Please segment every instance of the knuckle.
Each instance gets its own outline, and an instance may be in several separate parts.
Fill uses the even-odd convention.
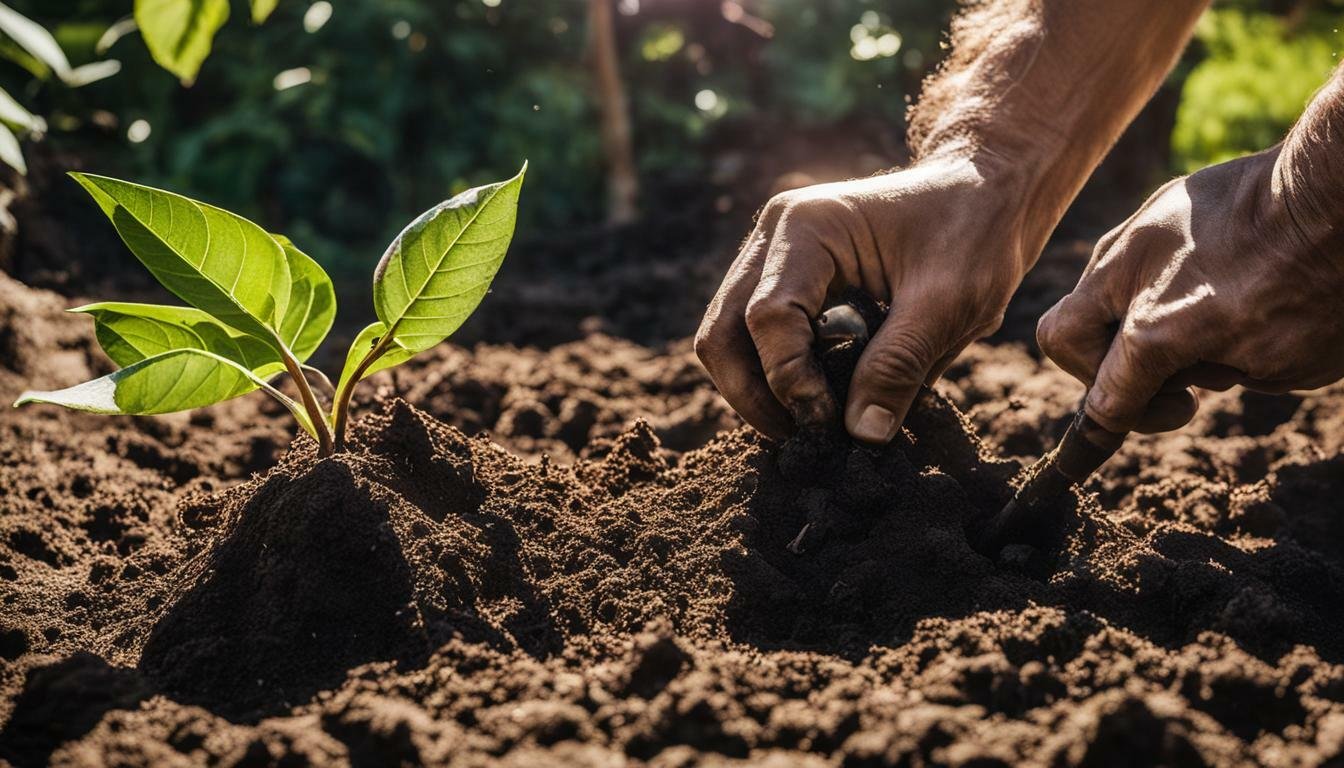
[[[1131,419],[1128,405],[1122,394],[1112,391],[1108,386],[1098,385],[1090,390],[1087,397],[1086,407],[1090,415],[1108,429],[1121,432],[1129,430]]]
[[[1053,358],[1067,350],[1072,322],[1063,306],[1061,301],[1045,313],[1038,322],[1036,333],[1037,344],[1047,356]]]
[[[773,223],[780,219],[795,206],[799,198],[799,194],[795,189],[776,194],[768,200],[762,210],[760,218],[767,223]]]
[[[1162,367],[1165,362],[1172,357],[1177,347],[1170,335],[1157,327],[1127,323],[1120,330],[1126,357],[1126,362],[1143,370],[1147,370]]]
[[[848,229],[856,210],[851,203],[839,197],[826,195],[798,199],[785,213],[785,221],[788,226],[802,228],[814,234],[819,235],[834,231]]]
[[[1123,224],[1112,229],[1103,235],[1097,242],[1093,250],[1093,260],[1106,254],[1114,246],[1127,227]]]
[[[708,365],[709,359],[713,357],[713,342],[711,337],[703,325],[695,336],[693,342],[693,350],[699,360],[704,364]]]
[[[719,359],[724,346],[721,340],[717,324],[707,321],[701,324],[693,339],[693,350],[697,357],[708,371]]]
[[[754,338],[768,333],[785,322],[790,311],[786,303],[774,296],[766,295],[753,297],[748,303],[745,309],[745,322],[750,333]]]
[[[834,194],[819,194],[800,199],[796,205],[796,209],[808,216],[819,218],[826,218],[846,215],[852,210],[852,206],[843,198]]]

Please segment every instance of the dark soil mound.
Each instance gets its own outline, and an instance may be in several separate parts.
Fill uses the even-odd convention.
[[[346,669],[368,661],[426,654],[428,646],[414,598],[414,572],[406,560],[398,536],[411,536],[405,506],[374,485],[358,482],[349,464],[333,459],[293,476],[283,469],[272,473],[250,498],[234,493],[229,502],[243,502],[238,509],[226,508],[232,527],[222,539],[187,566],[184,593],[172,597],[145,645],[140,667],[168,691],[187,701],[201,701],[233,714],[276,702],[301,702],[320,689],[339,683]]]
[[[725,435],[671,468],[647,427],[639,425],[573,468],[522,463],[482,439],[471,440],[397,400],[361,423],[354,453],[320,462],[302,447],[266,476],[226,491],[189,499],[181,513],[204,539],[196,555],[154,583],[153,612],[95,633],[132,638],[141,648],[139,675],[127,679],[98,662],[33,669],[0,745],[20,760],[44,754],[66,740],[65,758],[123,748],[149,764],[155,744],[197,757],[448,762],[506,755],[518,763],[685,759],[705,753],[756,760],[771,754],[877,764],[996,755],[1007,762],[1048,754],[1067,764],[1114,765],[1116,756],[1170,764],[1235,760],[1255,743],[1318,734],[1344,694],[1344,670],[1319,660],[1340,655],[1341,580],[1336,561],[1286,540],[1249,551],[1180,523],[1140,531],[1109,522],[1093,501],[1082,500],[1059,557],[985,559],[968,546],[963,527],[1006,499],[1016,465],[988,458],[956,408],[929,392],[896,445],[879,452],[814,435],[775,447],[744,431]],[[84,686],[103,686],[104,694],[62,716],[71,725],[40,739],[14,731]],[[224,729],[233,737],[172,744],[183,730]],[[1331,483],[1321,472],[1275,491]],[[988,728],[988,712],[1014,727]]]
[[[486,493],[475,475],[471,449],[464,435],[399,402],[364,423],[360,451],[317,462],[311,448],[295,451],[265,477],[188,505],[194,519],[217,521],[217,538],[181,569],[144,646],[139,667],[163,689],[187,701],[198,701],[229,715],[245,717],[290,706],[340,682],[348,669],[370,661],[393,660],[420,664],[433,648],[455,636],[478,642],[501,642],[508,625],[484,605],[494,598],[513,598],[530,586],[511,576],[507,553],[518,546],[516,538],[480,509]]]

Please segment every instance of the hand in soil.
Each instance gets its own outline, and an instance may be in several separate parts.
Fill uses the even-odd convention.
[[[868,443],[885,444],[894,437],[920,386],[937,378],[966,345],[998,328],[1007,300],[1022,278],[1023,265],[1013,233],[1016,226],[1004,201],[1010,187],[965,161],[940,159],[876,178],[814,186],[779,195],[770,201],[704,317],[696,341],[696,350],[726,400],[753,426],[772,437],[786,436],[796,427],[822,426],[841,412],[814,355],[813,319],[820,314],[829,291],[839,285],[859,289],[895,307],[860,358],[844,407],[844,422],[851,435]]]
[[[1283,145],[1263,153],[1206,169],[1162,188],[1132,218],[1101,241],[1077,288],[1042,318],[1038,333],[1041,348],[1063,368],[1090,386],[1086,411],[1111,431],[1163,431],[1185,425],[1195,414],[1198,402],[1190,386],[1224,390],[1236,384],[1268,393],[1317,388],[1344,378],[1344,321],[1338,309],[1344,290],[1344,221],[1333,192],[1344,178],[1338,124],[1344,117],[1344,74],[1338,73]]]

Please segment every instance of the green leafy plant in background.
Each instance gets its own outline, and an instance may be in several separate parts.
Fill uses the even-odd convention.
[[[1268,148],[1281,139],[1302,112],[1315,91],[1328,79],[1344,46],[1339,13],[1312,13],[1287,18],[1250,10],[1229,8],[1210,11],[1201,21],[1196,37],[1207,50],[1207,57],[1193,68],[1185,82],[1171,142],[1174,162],[1180,172],[1192,172],[1207,165]]]
[[[178,77],[184,85],[191,85],[195,80],[200,68],[210,53],[215,35],[229,18],[230,0],[135,0],[134,19],[154,60],[161,66]],[[279,0],[251,0],[251,18],[255,25],[265,21],[275,9]]]
[[[191,307],[124,303],[96,303],[71,310],[92,316],[98,343],[121,370],[60,391],[25,391],[14,404],[49,403],[94,413],[145,415],[196,409],[261,389],[283,403],[318,443],[323,457],[343,448],[353,387],[365,377],[403,362],[447,339],[472,313],[489,290],[513,236],[525,166],[514,178],[465,191],[422,214],[393,241],[375,270],[373,288],[377,320],[357,335],[334,390],[330,416],[319,403],[311,378],[330,387],[329,379],[305,363],[325,338],[335,319],[336,301],[332,283],[321,267],[283,236],[273,235],[239,215],[168,192],[103,176],[73,174],[108,217],[128,247],[159,282]],[[287,373],[300,395],[297,401],[280,391],[270,379]]]
[[[113,59],[72,67],[64,51],[47,29],[0,2],[0,57],[18,65],[40,80],[57,79],[69,87],[79,87],[113,75],[119,71],[121,64]],[[22,173],[28,172],[19,142],[21,136],[41,136],[47,128],[45,119],[27,110],[6,91],[0,89],[0,160]]]
[[[127,67],[118,87],[87,93],[123,127],[142,119],[153,134],[128,146],[125,131],[109,132],[87,122],[83,130],[62,132],[55,147],[163,189],[194,189],[207,199],[288,234],[316,254],[337,282],[361,278],[364,254],[385,244],[446,181],[455,192],[503,175],[524,152],[546,173],[531,180],[521,222],[529,231],[597,226],[602,221],[603,164],[589,64],[586,3],[575,0],[379,0],[375,2],[280,2],[264,25],[248,27],[242,0],[233,0],[231,17],[219,29],[191,91],[184,93],[129,33],[106,49]],[[800,123],[816,129],[856,130],[856,119],[888,125],[895,146],[906,99],[938,57],[938,41],[956,0],[744,0],[734,3],[644,2],[635,14],[618,13],[616,21],[622,72],[627,80],[639,172],[652,212],[676,215],[700,205],[723,191],[703,182],[719,168],[735,169],[733,153],[767,158],[776,139]],[[20,9],[73,37],[76,25],[116,26],[133,0],[12,0]],[[853,30],[876,11],[875,40],[894,30],[903,39],[897,55],[854,59]],[[765,24],[729,21],[723,8],[740,6]],[[298,80],[278,80],[283,73],[302,73]]]

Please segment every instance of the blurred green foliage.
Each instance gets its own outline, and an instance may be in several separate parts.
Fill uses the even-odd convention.
[[[31,76],[34,82],[58,81],[67,87],[78,87],[117,74],[121,64],[114,60],[106,60],[77,67],[72,66],[65,52],[50,31],[31,19],[0,3],[0,59]],[[19,144],[19,136],[38,139],[46,130],[45,118],[30,112],[6,91],[0,88],[0,161],[24,175],[27,171],[27,165]]]
[[[520,232],[537,235],[601,224],[604,174],[587,59],[587,0],[382,0],[363,2],[280,0],[266,24],[254,25],[247,0],[232,0],[231,21],[222,27],[192,88],[154,64],[139,34],[127,23],[134,0],[14,0],[11,5],[50,28],[75,66],[112,56],[123,63],[122,74],[75,91],[34,78],[21,68],[0,64],[0,86],[48,120],[50,148],[82,159],[86,168],[169,187],[236,211],[294,238],[337,274],[364,275],[401,222],[451,193],[512,172],[526,158],[532,163],[529,194],[520,213]],[[618,6],[617,25],[646,211],[662,213],[722,194],[706,179],[742,184],[717,172],[728,154],[761,158],[791,136],[837,136],[889,128],[899,141],[907,106],[938,59],[953,0],[611,0]],[[1199,41],[1175,78],[1190,74],[1172,142],[1177,165],[1184,170],[1276,142],[1333,65],[1340,38],[1333,30],[1344,0],[1236,0],[1221,5],[1200,26]]]
[[[1210,164],[1268,148],[1282,139],[1318,88],[1328,79],[1344,49],[1344,3],[1327,3],[1325,7],[1308,10],[1302,7],[1282,16],[1244,7],[1219,8],[1207,13],[1198,26],[1197,36],[1206,56],[1188,73],[1172,137],[1173,161],[1178,171],[1188,173]]]
[[[221,29],[192,89],[154,65],[137,33],[125,34],[105,51],[125,64],[121,76],[87,88],[79,99],[21,82],[54,118],[51,143],[86,158],[90,167],[185,191],[285,231],[330,266],[365,270],[402,221],[431,202],[532,161],[534,184],[522,214],[523,231],[593,225],[601,222],[602,156],[586,59],[586,1],[576,0],[388,0],[336,3],[281,0],[266,25],[250,25],[247,2],[235,0],[230,22]],[[823,127],[870,116],[899,127],[907,104],[936,54],[953,0],[744,0],[735,19],[718,0],[612,0],[618,3],[618,30],[647,208],[677,205],[677,191],[702,187],[716,147],[777,136],[799,125]],[[51,27],[75,60],[93,60],[102,31],[130,15],[132,0],[25,0],[14,5]],[[19,79],[14,72],[0,72],[0,86]]]

